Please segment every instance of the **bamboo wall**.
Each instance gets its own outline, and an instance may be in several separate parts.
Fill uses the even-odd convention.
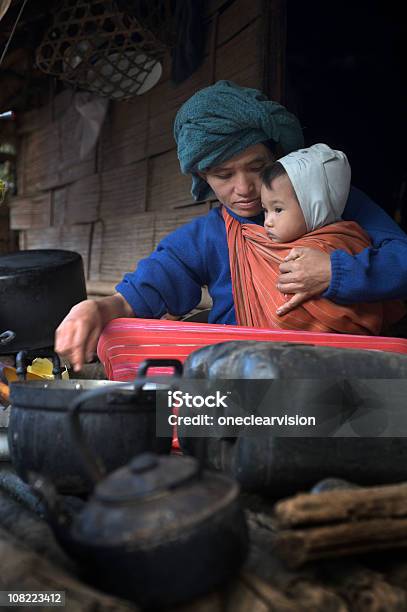
[[[194,203],[190,194],[190,179],[180,174],[172,130],[173,119],[179,106],[197,90],[221,79],[230,79],[241,85],[262,88],[264,81],[265,58],[264,45],[265,17],[271,3],[264,0],[208,0],[207,5],[207,40],[204,60],[200,68],[188,79],[176,87],[170,79],[170,59],[165,59],[161,81],[149,93],[126,102],[111,102],[98,145],[85,159],[79,160],[79,143],[75,135],[78,116],[72,102],[72,93],[69,89],[51,98],[48,105],[20,116],[19,127],[18,174],[18,195],[11,203],[11,229],[18,230],[20,249],[49,248],[66,248],[80,252],[83,256],[89,291],[93,294],[108,292],[126,271],[132,270],[139,259],[148,255],[163,236],[188,220],[209,210],[211,202]]]

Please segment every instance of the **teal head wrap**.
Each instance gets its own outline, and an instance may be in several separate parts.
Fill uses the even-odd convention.
[[[304,146],[302,130],[297,118],[281,105],[269,100],[258,90],[239,86],[229,81],[223,80],[199,91],[183,104],[176,116],[174,126],[174,136],[176,141],[181,171],[185,174],[192,174],[192,194],[195,200],[207,199],[212,193],[208,184],[200,177],[198,173],[225,162],[242,152],[250,146],[270,140],[281,145],[285,154]]]

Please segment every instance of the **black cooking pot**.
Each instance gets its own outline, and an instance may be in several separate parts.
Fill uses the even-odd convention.
[[[15,334],[15,339],[5,342],[5,336],[0,343],[0,354],[17,352],[22,349],[53,346],[55,329],[73,306],[87,297],[82,258],[78,253],[61,250],[29,250],[0,256],[0,330],[12,330]]]
[[[317,392],[325,405],[323,414],[317,416],[320,433],[327,415],[325,437],[281,437],[272,434],[259,436],[221,437],[208,440],[206,462],[209,467],[222,470],[236,478],[243,489],[277,498],[308,489],[323,478],[334,477],[369,486],[400,482],[407,480],[407,439],[399,436],[396,427],[398,417],[404,421],[403,410],[398,413],[393,409],[400,403],[396,384],[392,395],[391,386],[383,384],[368,395],[369,379],[407,379],[407,355],[374,350],[362,350],[271,342],[238,341],[222,343],[201,348],[190,355],[184,365],[184,376],[188,378],[231,379],[286,379],[292,405],[299,414],[312,415],[311,401]],[[183,451],[196,454],[197,438],[183,436],[184,429],[179,427],[178,436]],[[194,416],[199,410],[183,406],[179,412],[181,416]],[[253,396],[247,411],[255,411],[256,400]],[[335,430],[347,423],[347,429],[342,428],[342,435]],[[371,437],[376,429],[377,437]]]
[[[61,380],[16,382],[11,384],[10,398],[11,408],[8,435],[11,459],[19,476],[27,481],[29,471],[40,473],[49,479],[61,493],[81,495],[89,492],[92,486],[73,440],[67,421],[67,408],[72,401],[85,391],[98,390],[82,409],[80,416],[81,428],[91,451],[99,455],[108,473],[125,464],[133,457],[141,452],[152,451],[159,453],[169,453],[172,441],[172,428],[169,424],[166,437],[156,437],[156,394],[154,390],[144,390],[141,379],[132,384],[107,381]],[[21,378],[28,360],[26,352],[17,355],[17,372]],[[177,373],[182,373],[182,363],[168,359],[165,365],[176,367]],[[53,354],[55,376],[60,376],[58,355]],[[174,378],[166,377],[170,384]],[[38,356],[38,350],[31,355]]]

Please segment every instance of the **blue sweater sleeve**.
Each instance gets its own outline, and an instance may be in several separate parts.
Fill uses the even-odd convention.
[[[198,217],[165,237],[149,257],[140,261],[135,272],[126,274],[121,282],[116,286],[116,290],[121,293],[132,308],[136,317],[145,318],[159,318],[167,312],[176,315],[183,315],[195,307],[201,301],[201,286],[207,283],[207,272],[205,268],[205,260],[202,255],[206,241],[206,217]]]
[[[407,299],[407,236],[391,218],[363,192],[352,187],[343,216],[343,220],[352,220],[358,222],[369,235],[372,242],[372,246],[363,250],[358,255],[353,256],[341,250],[332,251],[331,258],[332,277],[330,285],[322,296],[340,304],[348,304],[363,301],[378,301],[397,298]]]

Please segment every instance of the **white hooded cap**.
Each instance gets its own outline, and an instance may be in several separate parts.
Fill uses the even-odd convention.
[[[348,197],[350,188],[351,170],[346,156],[343,152],[331,149],[328,145],[319,143],[307,148],[293,152],[278,160],[283,166],[287,173],[296,194],[304,216],[308,232],[315,230],[326,225],[340,220]]]

